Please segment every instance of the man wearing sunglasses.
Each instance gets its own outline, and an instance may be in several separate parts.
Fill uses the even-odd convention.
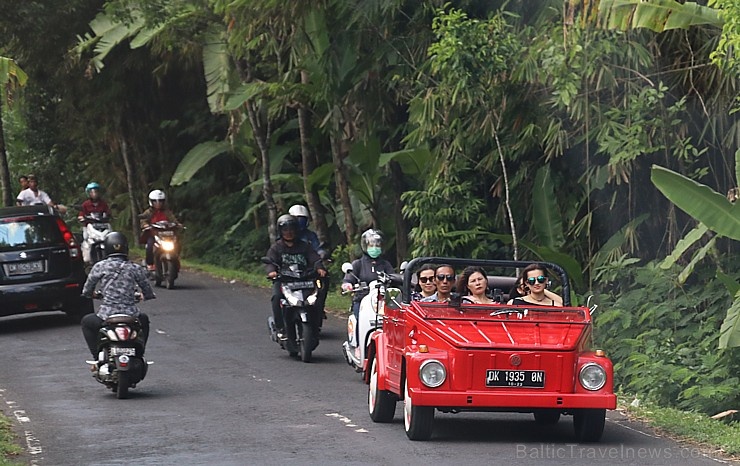
[[[435,271],[434,281],[436,286],[436,292],[430,296],[420,300],[423,302],[449,302],[453,285],[454,287],[456,277],[454,268],[448,264],[438,265]]]
[[[562,299],[560,296],[548,290],[549,280],[546,269],[542,266],[535,263],[525,267],[520,278],[529,291],[526,295],[509,300],[508,304],[521,305],[554,306],[563,306]]]

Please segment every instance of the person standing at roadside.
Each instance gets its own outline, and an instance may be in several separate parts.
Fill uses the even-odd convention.
[[[67,211],[64,206],[54,203],[47,193],[38,188],[38,181],[36,176],[31,174],[32,175],[28,175],[28,187],[19,193],[16,200],[16,204],[19,206],[26,206],[44,204],[52,207],[63,214]]]
[[[25,175],[21,175],[18,179],[19,183],[21,187],[20,191],[22,191],[28,188],[28,177]]]

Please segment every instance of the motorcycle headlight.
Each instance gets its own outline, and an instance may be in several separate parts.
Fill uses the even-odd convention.
[[[174,250],[175,249],[175,245],[174,242],[170,241],[163,241],[161,244],[162,249],[167,252],[170,252]]]
[[[423,384],[431,388],[436,388],[443,384],[446,379],[446,371],[444,365],[439,361],[430,359],[423,362],[419,369],[419,376]]]
[[[591,362],[584,365],[579,372],[579,380],[581,384],[585,389],[593,391],[601,389],[606,384],[606,372],[604,368],[596,363]]]

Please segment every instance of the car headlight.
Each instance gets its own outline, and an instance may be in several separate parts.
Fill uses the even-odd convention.
[[[419,369],[419,375],[423,384],[431,388],[436,388],[443,384],[446,379],[446,371],[444,365],[439,361],[430,359],[423,362]]]
[[[581,384],[585,389],[593,391],[599,390],[605,385],[607,377],[605,369],[596,363],[591,362],[584,365],[579,372],[579,380]]]

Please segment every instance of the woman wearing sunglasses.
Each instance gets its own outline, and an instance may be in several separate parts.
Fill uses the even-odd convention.
[[[432,295],[436,292],[436,286],[434,281],[436,266],[432,264],[425,264],[416,272],[417,280],[417,285],[411,295],[411,299],[414,301],[419,301]]]
[[[536,264],[531,264],[524,268],[520,277],[521,281],[529,291],[528,294],[509,300],[508,304],[519,305],[526,305],[528,304],[542,306],[563,306],[562,299],[560,296],[546,289],[549,281],[546,270],[543,266]]]

